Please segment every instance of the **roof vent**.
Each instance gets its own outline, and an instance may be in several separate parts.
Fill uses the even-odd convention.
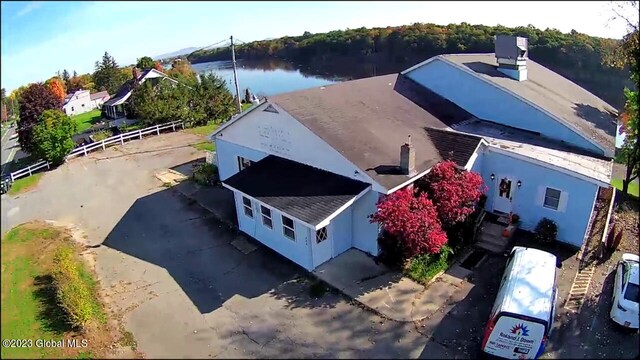
[[[498,64],[498,71],[516,80],[521,81],[527,80],[527,73],[526,62],[528,58],[528,39],[524,37],[519,37],[507,35],[497,35],[495,39],[495,54]]]

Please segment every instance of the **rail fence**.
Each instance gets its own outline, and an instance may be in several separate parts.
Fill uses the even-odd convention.
[[[65,161],[78,156],[85,156],[94,151],[99,150],[104,150],[109,146],[115,144],[124,144],[125,140],[138,139],[142,139],[144,135],[155,133],[156,135],[160,135],[161,130],[165,130],[171,128],[173,132],[179,127],[184,130],[184,122],[180,121],[174,121],[172,122],[166,123],[113,136],[100,141],[89,144],[76,148],[65,157]],[[10,173],[10,178],[11,182],[22,177],[29,176],[38,171],[46,167],[48,170],[51,166],[49,162],[42,160],[25,168]]]

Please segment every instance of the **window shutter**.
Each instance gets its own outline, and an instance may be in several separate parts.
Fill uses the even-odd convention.
[[[565,212],[568,200],[569,195],[568,192],[564,191],[561,191],[559,202],[558,211],[563,212]]]

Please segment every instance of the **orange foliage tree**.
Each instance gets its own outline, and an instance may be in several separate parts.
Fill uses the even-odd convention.
[[[52,80],[47,83],[51,91],[60,101],[64,100],[64,99],[66,95],[63,83],[62,82],[59,78],[53,78]]]

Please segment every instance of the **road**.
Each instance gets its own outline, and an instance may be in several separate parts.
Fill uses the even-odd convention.
[[[2,149],[1,152],[1,168],[0,173],[4,175],[6,170],[6,165],[14,160],[18,160],[27,156],[27,154],[21,150],[19,146],[17,137],[13,139],[10,138],[17,132],[15,126],[11,126],[7,131],[2,137],[1,142]]]

